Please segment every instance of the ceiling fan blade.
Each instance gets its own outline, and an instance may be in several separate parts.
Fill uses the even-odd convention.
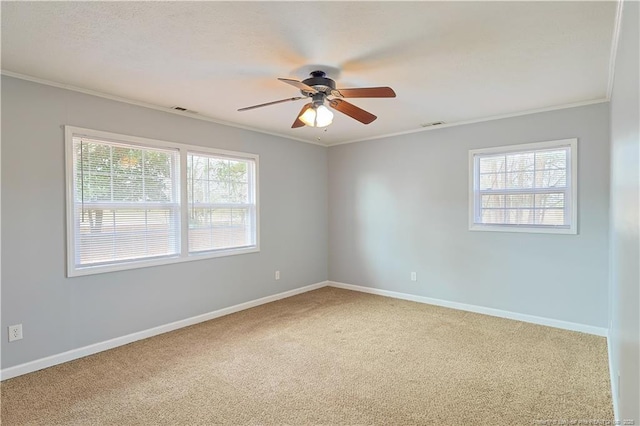
[[[284,99],[276,101],[251,106],[238,109],[237,111],[244,111],[262,107],[281,103],[303,99],[307,98],[303,96],[299,96],[301,97],[296,97]]]
[[[291,127],[293,128],[297,128],[305,126],[304,122],[301,121],[299,117],[308,109],[312,107],[312,103],[308,103],[303,106],[296,119]]]
[[[376,116],[346,101],[339,99],[332,99],[328,100],[329,106],[347,115],[364,124],[369,124],[378,118]]]
[[[332,93],[335,96],[346,98],[390,98],[397,97],[393,89],[389,87],[370,87],[368,88],[349,88],[345,89],[333,90]]]
[[[309,93],[314,94],[318,93],[317,90],[310,86],[304,83],[297,80],[290,79],[278,78],[278,80],[279,80],[286,83],[298,88],[299,89]]]

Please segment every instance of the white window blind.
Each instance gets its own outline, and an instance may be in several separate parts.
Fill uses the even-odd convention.
[[[471,172],[472,180],[470,201],[471,229],[540,232],[576,233],[576,160],[577,141],[574,139],[471,151]]]
[[[75,266],[80,267],[119,263],[123,261],[176,256],[179,252],[180,209],[177,197],[178,177],[178,150],[156,149],[79,137],[73,137],[73,197],[75,249]]]
[[[256,231],[255,162],[251,159],[211,155],[189,152],[187,159],[187,180],[189,227],[189,253],[195,253],[207,251],[244,248],[254,246]]]
[[[143,138],[69,126],[65,126],[67,202],[67,276],[85,275],[255,252],[259,251],[258,155]]]

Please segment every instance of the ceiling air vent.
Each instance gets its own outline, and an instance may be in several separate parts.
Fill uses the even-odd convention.
[[[190,110],[186,108],[179,106],[171,106],[170,109],[182,112],[193,113],[193,114],[197,114],[197,112],[195,111]]]
[[[446,124],[442,121],[434,121],[436,122],[432,122],[421,124],[421,127],[429,127],[441,125]]]

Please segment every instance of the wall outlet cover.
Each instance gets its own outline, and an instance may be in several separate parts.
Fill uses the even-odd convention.
[[[22,324],[16,324],[18,325],[13,325],[8,327],[8,331],[9,341],[10,342],[23,339]]]

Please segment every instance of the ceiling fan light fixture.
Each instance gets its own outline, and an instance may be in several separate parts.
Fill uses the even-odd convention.
[[[331,124],[333,119],[333,114],[325,105],[319,105],[316,110],[316,127],[325,127]]]
[[[327,107],[323,105],[319,105],[307,109],[299,118],[305,125],[312,127],[325,127],[331,124],[333,119],[333,114]]]

